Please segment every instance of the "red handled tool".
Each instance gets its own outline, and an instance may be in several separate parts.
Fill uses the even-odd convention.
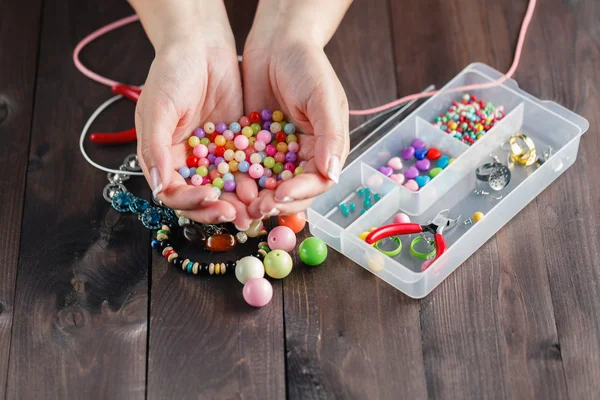
[[[431,223],[426,225],[422,225],[415,223],[408,223],[392,224],[380,227],[370,232],[365,239],[366,243],[371,244],[388,237],[402,235],[428,232],[434,235],[434,239],[436,254],[434,261],[442,255],[447,250],[447,245],[443,236],[443,231],[455,227],[461,217],[453,219],[448,218],[449,210],[447,209],[438,213]]]
[[[105,145],[115,145],[129,143],[135,141],[137,137],[135,128],[134,128],[120,132],[112,133],[95,132],[88,137],[93,143]],[[125,85],[119,84],[111,87],[112,92],[123,96],[135,102],[137,102],[141,93],[141,89]]]

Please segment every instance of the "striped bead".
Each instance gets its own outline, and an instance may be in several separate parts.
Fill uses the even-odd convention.
[[[167,257],[168,262],[172,262],[173,260],[179,256],[176,252],[174,252]]]
[[[198,273],[198,270],[199,264],[200,263],[196,262],[193,265],[192,269],[192,273],[195,275],[199,274]]]
[[[162,255],[165,256],[166,256],[166,252],[174,249],[170,246],[168,246],[166,247],[162,250]]]

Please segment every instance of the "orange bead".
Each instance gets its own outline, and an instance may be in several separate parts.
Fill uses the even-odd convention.
[[[227,141],[226,139],[223,135],[219,135],[215,137],[214,143],[218,146],[223,146],[225,145]]]
[[[276,145],[276,147],[277,151],[285,154],[288,150],[288,146],[285,142],[281,142]]]
[[[228,162],[231,173],[232,172],[237,172],[238,170],[238,164],[239,164],[236,160],[232,160]]]
[[[234,150],[235,152],[236,148],[235,145],[233,141],[227,141],[225,145],[225,148],[229,150]]]
[[[301,213],[296,214],[280,216],[278,218],[278,224],[280,225],[289,227],[294,233],[298,233],[303,230],[306,224],[306,219],[305,221],[304,213],[300,212]]]

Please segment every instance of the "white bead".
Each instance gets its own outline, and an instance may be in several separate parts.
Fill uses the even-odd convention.
[[[242,244],[246,242],[248,240],[248,236],[243,232],[238,232],[236,235],[237,241]]]
[[[259,259],[252,256],[247,256],[237,261],[235,271],[236,278],[244,285],[248,280],[258,278],[263,278],[265,273],[264,265]]]
[[[181,216],[180,218],[179,216],[178,222],[179,226],[182,226],[189,225],[191,222],[189,218]]]

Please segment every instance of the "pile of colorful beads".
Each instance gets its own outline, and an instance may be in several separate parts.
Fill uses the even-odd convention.
[[[445,113],[435,118],[433,125],[448,133],[469,146],[473,144],[478,140],[498,122],[505,116],[504,110],[503,106],[496,107],[492,103],[478,98],[474,95],[464,94],[460,102],[454,101]]]
[[[413,191],[417,191],[428,183],[444,169],[455,160],[446,155],[442,155],[441,151],[436,148],[427,148],[426,142],[416,137],[409,146],[401,150],[401,157],[393,157],[388,161],[387,165],[379,168],[379,172],[400,184]],[[414,166],[410,166],[402,173],[404,166],[402,160],[407,161],[416,160]]]
[[[305,162],[299,162],[297,154],[300,148],[294,125],[283,120],[284,116],[282,112],[265,109],[260,112],[252,112],[248,117],[244,116],[228,125],[223,122],[216,123],[206,122],[202,128],[196,128],[187,142],[194,152],[186,160],[186,165],[178,171],[185,180],[189,178],[192,186],[209,185],[217,189],[219,195],[222,189],[229,192],[235,191],[236,185],[233,173],[239,171],[257,180],[260,188],[275,189],[280,181],[284,181],[303,173]]]

